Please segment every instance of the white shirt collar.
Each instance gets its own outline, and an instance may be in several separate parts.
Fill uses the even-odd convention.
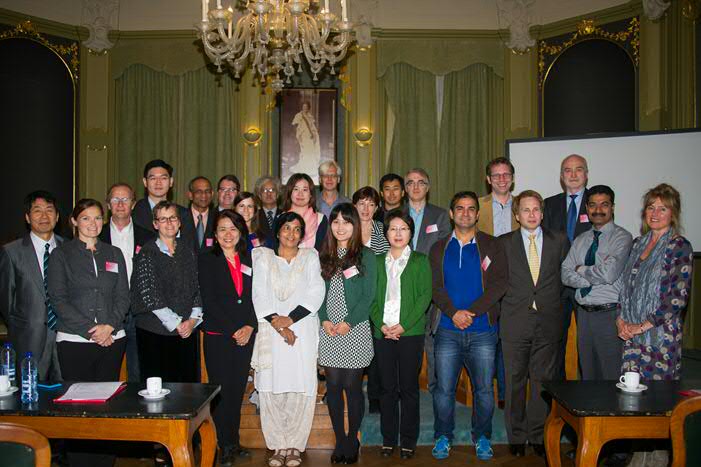
[[[33,232],[30,232],[30,237],[32,241],[33,245],[36,250],[44,250],[47,243],[50,245],[50,250],[56,247],[56,242],[55,235],[52,233],[51,237],[48,242],[44,240],[37,235]]]

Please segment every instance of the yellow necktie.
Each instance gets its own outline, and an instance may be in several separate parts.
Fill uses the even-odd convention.
[[[529,247],[528,262],[529,268],[532,278],[534,285],[537,284],[538,276],[539,278],[540,263],[537,250],[535,241],[536,235],[531,233],[529,236]],[[534,299],[533,305],[532,305],[534,309],[537,309]]]

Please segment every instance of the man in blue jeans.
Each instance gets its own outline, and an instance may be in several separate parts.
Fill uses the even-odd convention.
[[[479,216],[479,201],[475,192],[465,191],[455,194],[451,201],[449,214],[454,228],[451,237],[438,241],[432,248],[429,255],[433,277],[433,302],[441,312],[440,322],[435,335],[436,386],[433,392],[435,445],[432,452],[435,459],[448,458],[453,438],[456,384],[463,366],[467,369],[471,381],[473,394],[472,435],[477,457],[482,460],[492,459],[493,453],[491,445],[492,417],[495,405],[492,383],[495,367],[495,355],[498,338],[498,327],[499,301],[506,291],[507,276],[505,255],[496,238],[480,231],[476,227]]]

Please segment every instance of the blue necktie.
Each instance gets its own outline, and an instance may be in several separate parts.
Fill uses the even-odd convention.
[[[601,234],[601,231],[593,230],[594,237],[589,249],[586,254],[585,259],[584,266],[592,266],[595,264],[596,256],[599,244],[599,238]],[[592,288],[591,286],[580,289],[581,297],[585,297],[591,292]]]
[[[196,228],[196,232],[198,244],[201,248],[203,241],[205,232],[204,231],[204,226],[202,213],[198,214],[198,220]]]
[[[48,264],[50,253],[49,254],[50,244],[46,243],[45,247],[45,251],[43,257],[43,273],[44,271],[43,279],[45,294],[46,297],[45,302],[47,310],[47,327],[51,330],[56,330],[57,318],[52,305],[49,300],[48,287]]]
[[[577,219],[577,209],[575,200],[578,195],[569,195],[571,199],[567,213],[567,235],[571,243],[574,239],[575,230]]]

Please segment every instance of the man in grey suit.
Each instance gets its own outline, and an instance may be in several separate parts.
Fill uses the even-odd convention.
[[[501,304],[500,331],[504,355],[506,383],[505,418],[511,453],[516,456],[524,456],[526,442],[532,445],[537,455],[544,456],[543,433],[548,407],[541,394],[541,385],[543,381],[558,379],[557,366],[559,360],[560,344],[563,337],[563,314],[561,310],[561,265],[566,256],[569,244],[565,233],[547,230],[541,227],[543,216],[543,198],[536,191],[526,190],[513,199],[513,208],[521,229],[500,236],[508,264],[508,287]],[[530,378],[530,399],[526,402],[526,385]]]
[[[16,350],[17,358],[20,363],[26,351],[31,351],[38,359],[38,380],[60,381],[61,376],[56,348],[56,318],[52,307],[47,298],[45,268],[50,254],[63,240],[53,232],[59,217],[55,196],[45,191],[34,191],[24,199],[25,219],[30,228],[30,233],[0,248],[0,312],[9,329],[9,338]]]
[[[444,209],[427,202],[430,189],[430,179],[428,173],[423,168],[414,168],[407,172],[404,180],[406,192],[408,199],[407,208],[416,228],[411,243],[413,249],[428,256],[432,246],[439,240],[450,236],[452,229],[448,212]],[[440,311],[432,305],[428,309],[429,315],[426,331],[424,348],[427,358],[428,389],[431,393],[436,385],[435,362],[433,340],[433,336],[437,329],[440,321]]]

